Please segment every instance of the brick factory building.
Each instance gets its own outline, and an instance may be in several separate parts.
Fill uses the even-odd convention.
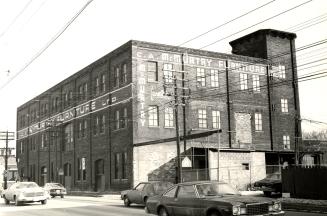
[[[174,109],[174,96],[177,95],[179,111],[180,134],[183,135],[183,122],[182,107],[185,107],[185,133],[188,137],[186,143],[180,142],[183,181],[207,179],[219,179],[227,181],[240,188],[265,177],[266,173],[277,171],[273,166],[286,163],[291,164],[295,163],[295,149],[298,145],[301,136],[295,50],[295,34],[269,29],[262,29],[231,42],[232,54],[227,54],[138,41],[131,40],[18,108],[17,113],[17,156],[19,175],[42,184],[52,181],[62,183],[70,190],[104,191],[119,190],[130,187],[141,181],[163,179],[175,181],[177,149]],[[215,133],[218,129],[222,130],[219,136]],[[184,98],[187,105],[181,105]]]

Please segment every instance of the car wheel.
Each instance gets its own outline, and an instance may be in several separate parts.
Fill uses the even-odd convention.
[[[158,212],[158,215],[161,216],[169,216],[168,212],[167,212],[166,208],[162,207],[161,206]]]
[[[47,203],[47,199],[43,200],[42,199],[41,204],[44,205]]]
[[[5,198],[5,195],[4,197],[4,201],[7,206],[10,202],[10,201]]]
[[[215,210],[216,211],[212,211],[207,214],[207,216],[220,216],[220,213],[219,212]]]
[[[64,195],[61,195],[61,198],[64,198]]]
[[[50,196],[53,198],[55,198],[55,196],[53,195]]]
[[[264,191],[264,195],[268,197],[272,196],[271,195],[271,191]]]
[[[131,203],[127,196],[125,196],[124,199],[124,205],[127,207],[129,207]]]
[[[144,204],[146,205],[148,198],[149,197],[144,197]]]
[[[14,198],[15,206],[17,206],[21,205],[21,201],[20,203],[16,198],[16,195]]]

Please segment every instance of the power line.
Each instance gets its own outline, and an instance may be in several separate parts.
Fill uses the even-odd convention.
[[[228,21],[203,33],[192,38],[178,45],[179,46],[181,46],[192,41],[201,37],[207,34],[224,26],[245,16],[249,14],[266,6],[272,3],[277,0],[273,0],[264,4],[249,11],[243,14]]]
[[[220,39],[217,40],[211,43],[200,48],[198,49],[203,49],[207,47],[215,44],[219,42],[237,34],[244,31],[249,29],[253,27],[268,21],[279,16],[291,11],[308,3],[314,0],[310,0],[296,6],[282,12],[270,17],[252,25],[245,28],[229,35]]]
[[[7,32],[15,23],[18,19],[25,11],[32,1],[33,0],[30,0],[23,8],[15,17],[12,21],[0,35],[0,38],[4,36]]]
[[[29,61],[28,61],[26,65],[11,77],[10,78],[9,80],[0,87],[0,91],[1,90],[5,87],[14,79],[20,74],[29,66],[40,56],[59,38],[67,29],[77,18],[87,7],[93,0],[89,0],[74,16],[56,35],[46,44],[44,48],[43,48]]]

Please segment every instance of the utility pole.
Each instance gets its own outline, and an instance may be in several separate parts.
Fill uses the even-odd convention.
[[[175,120],[176,138],[177,156],[176,181],[177,183],[182,182],[182,168],[181,155],[180,142],[179,119],[179,106],[180,96],[182,99],[183,112],[184,132],[184,137],[186,137],[186,118],[185,109],[186,101],[186,97],[189,97],[186,95],[186,91],[185,82],[185,76],[184,65],[182,61],[182,70],[180,71],[166,68],[164,72],[164,78],[163,76],[164,84],[164,89],[165,95],[170,96],[174,96],[174,114]],[[181,73],[182,75],[182,80],[178,79],[177,73]],[[186,150],[186,139],[184,139],[184,153]],[[178,81],[182,81],[182,87],[179,87],[178,82]],[[183,90],[182,91],[182,96],[179,95],[179,89]],[[170,75],[165,75],[165,71],[169,72]],[[170,92],[169,90],[170,87]],[[173,87],[173,92],[172,90]]]
[[[14,140],[14,132],[10,132],[6,131],[4,132],[0,132],[0,140],[4,140],[6,141],[5,152],[5,170],[3,174],[4,184],[4,189],[7,189],[7,181],[8,165],[8,141],[10,140]]]
[[[176,136],[177,154],[177,183],[180,183],[182,179],[181,180],[182,174],[181,162],[180,149],[180,138],[179,131],[178,108],[178,99],[177,78],[175,74],[174,79],[174,89],[175,107],[175,112]]]

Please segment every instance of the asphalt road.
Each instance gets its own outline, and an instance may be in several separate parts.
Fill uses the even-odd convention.
[[[12,202],[9,206],[0,201],[0,216],[85,216],[123,216],[121,215],[128,216],[132,215],[135,216],[150,216],[149,214],[145,214],[143,206],[139,206],[135,205],[128,208],[124,207],[122,201],[116,197],[114,198],[78,197],[67,197],[63,199],[59,198],[50,199],[46,205],[42,205],[39,203],[26,204],[21,206],[15,206]],[[289,216],[321,216],[326,214],[309,213],[299,212],[287,212],[286,215]]]

